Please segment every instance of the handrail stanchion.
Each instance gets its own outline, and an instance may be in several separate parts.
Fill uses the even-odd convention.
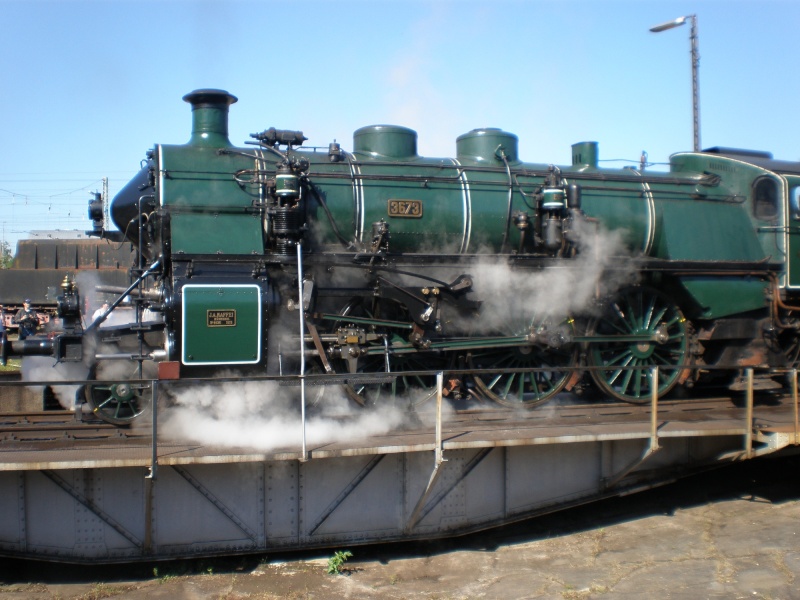
[[[437,372],[437,397],[436,420],[436,450],[435,461],[438,466],[443,460],[442,429],[442,414],[443,392],[443,372]]]
[[[157,447],[157,425],[158,403],[158,380],[156,379],[152,381],[152,429],[151,433],[152,439],[152,447],[150,472],[148,478],[153,480],[157,479],[157,468],[158,464]]]
[[[791,371],[792,392],[794,417],[794,445],[800,444],[800,416],[798,408],[798,373],[796,368]]]
[[[658,434],[658,385],[659,371],[658,366],[654,366],[650,371],[651,395],[651,412],[650,435],[649,444],[644,450],[641,456],[622,469],[615,475],[606,479],[603,484],[605,489],[612,489],[632,471],[641,465],[660,449]]]
[[[653,452],[659,449],[658,432],[658,392],[659,370],[658,366],[654,366],[651,370],[651,446],[650,451]]]
[[[303,296],[304,292],[303,287],[302,248],[302,244],[298,241],[296,245],[297,251],[298,287],[299,294],[298,299],[299,324],[300,328],[300,370],[301,406],[302,436],[302,456],[301,461],[306,462],[308,458],[306,440],[306,402],[305,369],[305,326],[304,311],[305,309]]]
[[[153,514],[153,492],[154,484],[157,478],[157,425],[158,403],[158,379],[152,380],[152,401],[151,408],[152,412],[151,449],[151,465],[148,473],[145,478],[145,528],[143,546],[143,550],[145,554],[150,554],[152,550]]]
[[[442,428],[442,409],[443,387],[443,372],[437,372],[437,402],[435,432],[435,462],[434,467],[425,490],[420,497],[417,502],[411,516],[405,526],[404,531],[407,533],[414,529],[420,518],[421,513],[425,504],[442,472],[442,466],[445,461],[443,457]]]
[[[752,458],[753,419],[753,406],[754,402],[753,395],[753,382],[754,376],[752,368],[747,368],[746,373],[747,388],[746,390],[745,445],[745,458]]]

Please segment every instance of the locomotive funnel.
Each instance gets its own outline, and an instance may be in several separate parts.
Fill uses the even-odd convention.
[[[213,89],[199,89],[185,95],[182,99],[192,105],[192,136],[188,144],[193,145],[213,147],[224,147],[231,146],[228,136],[228,107],[239,99],[223,90]]]

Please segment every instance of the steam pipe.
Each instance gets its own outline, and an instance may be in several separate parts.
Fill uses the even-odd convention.
[[[13,355],[22,356],[52,356],[53,352],[54,344],[53,340],[49,339],[31,338],[30,339],[10,341],[10,344]]]
[[[506,224],[500,252],[504,253],[507,245],[512,216],[511,214],[512,210],[513,190],[513,180],[509,164],[505,153],[501,147],[498,147],[499,156],[502,160],[505,166],[508,177],[508,200]]]
[[[123,353],[116,353],[96,354],[95,359],[99,361],[102,360],[119,360],[132,361],[145,360],[162,361],[167,359],[167,352],[159,349],[147,354]]]
[[[771,278],[773,281],[773,294],[774,300],[776,305],[781,308],[788,311],[800,311],[800,307],[796,306],[791,306],[784,303],[780,296],[780,291],[777,277],[773,274]]]
[[[126,293],[126,288],[115,286],[99,285],[94,288],[96,292],[115,294],[119,295]],[[159,301],[161,298],[160,292],[148,291],[141,291],[141,297],[150,301]]]

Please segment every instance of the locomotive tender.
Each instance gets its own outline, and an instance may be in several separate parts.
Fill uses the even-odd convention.
[[[56,316],[57,298],[65,276],[74,281],[86,280],[92,285],[99,284],[114,287],[127,286],[133,246],[129,243],[118,244],[94,238],[82,239],[41,238],[37,239],[22,239],[17,242],[14,260],[10,268],[0,270],[0,304],[4,309],[4,323],[7,329],[17,330],[17,325],[13,321],[13,316],[22,306],[24,298],[30,299],[33,308],[38,314],[41,326],[47,326],[51,316]]]
[[[452,398],[484,397],[507,406],[537,406],[564,390],[579,390],[591,380],[605,395],[630,402],[647,401],[656,385],[658,395],[722,374],[733,387],[744,367],[794,368],[800,357],[800,164],[772,160],[771,154],[721,149],[673,154],[668,172],[599,168],[596,142],[574,144],[572,164],[560,167],[521,162],[515,134],[490,128],[472,130],[456,139],[456,158],[427,158],[417,155],[417,132],[401,126],[375,125],[356,130],[351,153],[334,142],[326,148],[306,148],[302,131],[267,129],[242,148],[228,141],[228,110],[238,99],[223,90],[202,89],[183,97],[192,107],[192,138],[184,145],[156,145],[138,175],[114,198],[110,214],[119,231],[102,233],[110,239],[131,241],[139,253],[131,284],[101,317],[89,323],[79,314],[76,285],[66,281],[61,309],[64,333],[37,345],[2,340],[2,355],[50,354],[60,361],[85,362],[91,378],[104,381],[86,388],[87,399],[102,418],[124,425],[146,405],[149,383],[133,384],[103,374],[105,364],[129,361],[137,366],[132,378],[327,374],[358,404],[371,405],[389,401],[416,404],[435,394],[435,373],[448,372],[444,392]],[[103,327],[103,321],[126,299],[137,308],[135,320]]]

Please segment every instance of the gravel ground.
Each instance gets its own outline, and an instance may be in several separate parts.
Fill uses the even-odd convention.
[[[779,458],[761,459],[700,475],[651,491],[596,503],[479,534],[433,542],[353,547],[340,575],[326,573],[333,551],[153,563],[121,566],[48,565],[36,562],[0,559],[0,599],[83,599],[117,598],[127,600],[151,598],[205,600],[264,599],[441,599],[514,598],[574,599],[645,598],[687,599],[706,598],[800,599],[800,457],[785,455]]]

